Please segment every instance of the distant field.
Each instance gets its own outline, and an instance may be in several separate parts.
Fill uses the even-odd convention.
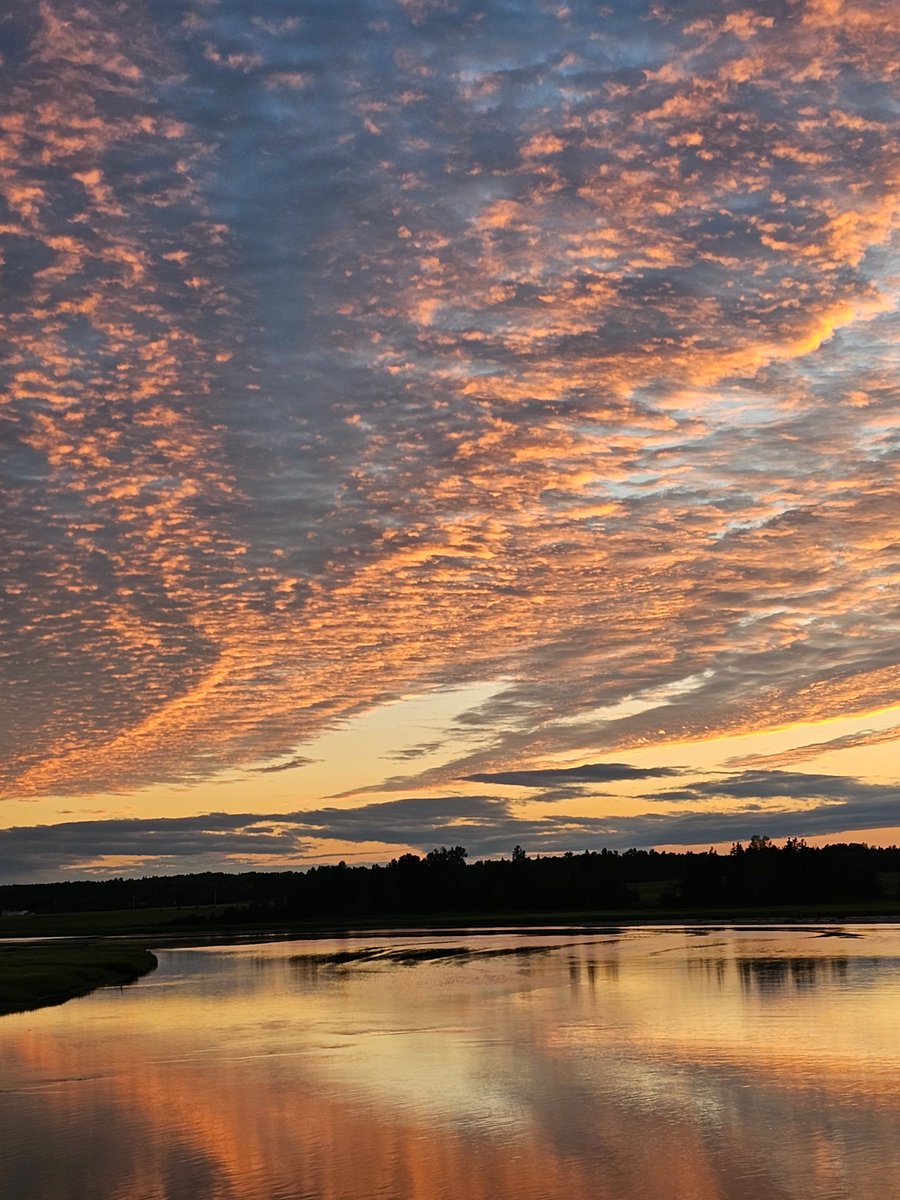
[[[144,908],[103,911],[41,913],[5,917],[0,920],[0,937],[43,937],[140,936],[177,930],[181,926],[191,927],[202,926],[214,919],[221,920],[226,914],[233,913],[237,920],[244,906],[238,905]]]
[[[900,919],[900,900],[895,896],[877,900],[757,907],[667,907],[659,902],[669,883],[641,884],[643,908],[593,910],[444,912],[353,915],[267,920],[258,914],[249,915],[244,904],[152,908],[8,916],[0,920],[0,938],[65,937],[79,938],[128,937],[143,945],[162,946],[199,936],[221,940],[248,935],[300,936],[379,928],[427,928],[588,924],[644,924],[769,921],[862,921]]]

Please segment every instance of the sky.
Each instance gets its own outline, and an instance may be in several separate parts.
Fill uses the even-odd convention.
[[[754,835],[900,843],[900,416],[898,412],[897,259],[899,13],[893,0],[659,0],[11,0],[0,17],[0,312],[4,347],[0,412],[0,882],[373,862],[459,843],[474,857],[638,847],[724,847]]]

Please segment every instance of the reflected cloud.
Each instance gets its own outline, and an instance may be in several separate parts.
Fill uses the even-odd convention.
[[[365,972],[297,971],[296,952],[360,945],[352,941],[165,951],[159,971],[134,989],[108,991],[61,1008],[4,1018],[1,1029],[5,1084],[15,1101],[0,1159],[0,1177],[18,1180],[22,1200],[63,1193],[73,1171],[103,1195],[170,1195],[197,1188],[222,1199],[279,1195],[367,1197],[382,1191],[427,1200],[446,1191],[482,1198],[512,1194],[533,1200],[551,1193],[664,1200],[673,1192],[714,1200],[747,1186],[756,1194],[881,1190],[896,1166],[895,934],[873,933],[844,959],[819,958],[807,934],[757,931],[723,935],[724,981],[690,970],[683,931],[641,931],[609,940],[587,938],[540,955],[496,960],[488,967],[430,961],[410,972],[396,965]],[[744,962],[786,965],[786,979],[815,977],[816,987],[780,987],[769,997],[742,988]],[[868,1020],[850,1029],[847,1006],[863,1005]],[[475,938],[473,948],[497,947],[498,938]]]

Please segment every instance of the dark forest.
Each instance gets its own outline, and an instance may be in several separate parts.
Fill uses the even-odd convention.
[[[858,842],[812,847],[795,838],[780,847],[759,835],[725,853],[675,853],[633,849],[533,857],[517,846],[510,858],[469,862],[462,846],[436,848],[424,856],[406,854],[384,865],[320,865],[303,872],[203,873],[0,886],[0,909],[38,914],[169,908],[187,909],[173,923],[270,924],[454,915],[480,917],[504,915],[585,914],[624,911],[659,915],[671,910],[695,913],[842,905],[892,908],[900,890],[900,848],[872,848]]]

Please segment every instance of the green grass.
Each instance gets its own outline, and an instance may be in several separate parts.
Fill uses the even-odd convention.
[[[58,1004],[74,997],[86,994],[100,987],[130,983],[157,967],[157,959],[148,949],[126,944],[106,944],[99,942],[50,942],[38,944],[30,943],[0,945],[0,1014],[24,1011],[48,1005]]]

